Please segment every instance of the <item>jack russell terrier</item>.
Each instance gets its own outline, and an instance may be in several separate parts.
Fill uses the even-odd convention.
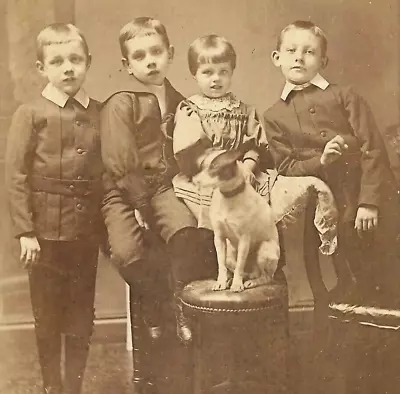
[[[263,197],[259,195],[245,178],[238,160],[241,155],[239,151],[224,151],[213,158],[207,168],[193,178],[193,182],[203,186],[215,186],[210,208],[210,220],[214,235],[214,240],[218,262],[218,278],[213,290],[222,290],[229,289],[235,292],[240,292],[247,288],[251,288],[271,281],[277,268],[280,255],[279,236],[270,205]]]

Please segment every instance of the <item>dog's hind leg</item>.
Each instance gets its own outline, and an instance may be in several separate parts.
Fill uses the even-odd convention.
[[[256,287],[271,282],[271,278],[269,277],[264,273],[262,273],[259,277],[254,279],[250,279],[244,282],[244,288],[247,289]]]
[[[226,265],[227,249],[226,241],[219,230],[215,228],[214,233],[214,243],[216,250],[217,254],[218,268],[218,276],[216,284],[213,286],[213,290],[217,291],[218,290],[224,290],[228,288],[229,281],[228,278],[228,270]]]
[[[250,288],[254,287],[271,282],[273,276],[277,269],[280,255],[280,251],[279,244],[275,240],[271,240],[262,242],[259,247],[256,258],[257,262],[257,266],[261,275],[257,278],[247,280],[244,285],[245,288]]]
[[[244,286],[243,279],[244,271],[249,253],[251,240],[249,235],[243,235],[240,239],[238,244],[237,255],[237,263],[235,268],[231,287],[230,289],[235,292],[240,292],[244,290]]]

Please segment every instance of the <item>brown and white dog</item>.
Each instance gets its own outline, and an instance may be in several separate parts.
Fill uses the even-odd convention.
[[[217,253],[218,265],[218,275],[217,282],[214,286],[214,290],[223,290],[229,288],[236,292],[270,282],[277,268],[280,255],[279,239],[271,208],[266,200],[256,192],[250,183],[246,181],[239,162],[240,152],[234,151],[225,151],[216,156],[205,170],[194,179],[195,183],[205,186],[215,186],[210,208],[210,220],[214,234],[214,241]]]

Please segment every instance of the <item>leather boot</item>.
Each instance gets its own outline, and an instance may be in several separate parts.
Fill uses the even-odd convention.
[[[184,286],[182,282],[177,282],[175,285],[174,301],[175,305],[174,306],[176,321],[176,325],[177,335],[180,340],[183,344],[188,345],[192,340],[192,332],[189,319],[185,316],[181,299],[180,298],[180,294]]]
[[[90,337],[82,337],[70,335],[66,335],[65,340],[65,389],[64,394],[81,394],[83,379],[89,352]]]
[[[119,268],[120,275],[130,287],[130,293],[134,292],[141,300],[138,306],[142,309],[143,319],[146,323],[149,335],[152,341],[156,341],[162,336],[162,329],[160,319],[160,304],[158,299],[154,295],[154,291],[147,290],[151,287],[156,285],[148,276],[146,265],[148,264],[147,261],[143,260]]]
[[[203,253],[199,253],[199,249],[204,248],[203,240],[201,234],[197,228],[185,228],[180,230],[172,236],[167,245],[172,267],[173,275],[174,299],[174,306],[177,329],[177,335],[183,344],[188,345],[192,340],[192,333],[188,318],[184,314],[182,302],[180,298],[181,292],[186,284],[190,283],[193,280],[199,279],[201,275],[197,270],[205,264],[205,260]]]
[[[184,314],[182,304],[180,301],[176,301],[176,315],[177,331],[177,335],[180,340],[183,344],[188,345],[192,340],[192,332],[190,327],[189,320]]]
[[[62,384],[60,364],[61,362],[61,334],[48,332],[46,336],[38,334],[36,334],[36,338],[37,344],[39,361],[41,369],[43,384],[43,389],[45,394],[62,394]]]

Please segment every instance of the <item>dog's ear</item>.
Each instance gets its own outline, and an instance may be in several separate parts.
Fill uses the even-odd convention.
[[[219,155],[212,160],[209,166],[208,171],[211,176],[216,176],[226,169],[227,169],[236,165],[236,161],[239,160],[242,155],[242,152],[235,150],[231,150],[224,152]]]

